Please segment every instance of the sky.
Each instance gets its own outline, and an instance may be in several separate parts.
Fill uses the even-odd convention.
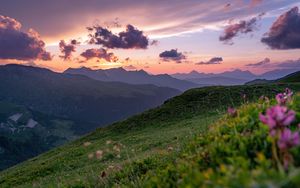
[[[249,70],[255,73],[261,73],[275,69],[291,68],[300,69],[300,11],[300,0],[47,0],[43,1],[39,0],[0,0],[0,64],[15,63],[48,68],[60,72],[70,67],[76,68],[84,66],[94,69],[102,69],[122,67],[128,70],[138,70],[142,69],[153,74],[187,72],[194,70],[201,72],[222,72],[235,69]]]

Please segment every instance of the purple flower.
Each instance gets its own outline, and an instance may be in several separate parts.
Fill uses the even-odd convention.
[[[229,107],[227,111],[230,116],[232,117],[236,117],[237,115],[237,110],[231,107]]]
[[[284,94],[282,93],[280,93],[276,95],[276,100],[279,105],[285,105],[287,101]]]
[[[285,92],[284,94],[288,97],[292,97],[293,93],[291,89],[287,88],[286,87]]]
[[[279,105],[286,105],[286,103],[291,101],[292,100],[293,92],[288,88],[286,88],[284,93],[280,93],[276,95],[276,100]]]
[[[276,105],[268,109],[267,110],[265,115],[261,114],[259,116],[260,121],[265,124],[269,126],[270,130],[270,132],[273,132],[273,129],[279,129],[287,126],[291,124],[295,119],[295,112],[292,110],[288,110],[288,108],[283,106]]]
[[[283,150],[286,150],[291,148],[300,144],[300,139],[298,131],[293,133],[290,129],[284,129],[281,133],[279,139],[277,143],[279,148]]]

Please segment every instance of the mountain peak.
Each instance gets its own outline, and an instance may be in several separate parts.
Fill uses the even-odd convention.
[[[193,70],[188,74],[199,74],[199,72],[195,70]]]

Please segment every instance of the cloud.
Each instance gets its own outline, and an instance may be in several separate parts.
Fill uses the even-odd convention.
[[[251,0],[250,5],[252,7],[254,7],[259,5],[264,1],[262,0]]]
[[[0,10],[1,14],[9,15],[16,18],[22,18],[23,25],[29,25],[37,30],[44,37],[55,42],[65,36],[71,36],[71,34],[84,34],[86,29],[81,26],[92,25],[97,18],[102,24],[105,21],[113,21],[118,14],[119,21],[133,24],[142,28],[150,37],[155,36],[166,36],[175,35],[186,32],[196,32],[203,28],[234,18],[240,18],[242,19],[261,12],[267,12],[291,5],[299,2],[299,0],[266,0],[259,6],[255,6],[249,12],[250,0],[184,0],[160,1],[162,0],[116,0],[112,1],[102,0],[94,0],[90,1],[76,0],[60,0],[43,1],[31,0],[22,1],[10,0],[1,0]],[[231,7],[229,11],[222,11],[227,3],[231,3]],[[43,15],[43,20],[38,16],[34,15]],[[80,11],[80,16],[77,15]]]
[[[172,50],[167,50],[159,54],[159,57],[164,61],[175,61],[177,63],[182,63],[182,61],[186,59],[186,56],[182,53],[177,51],[179,50],[175,49],[170,49]]]
[[[29,60],[51,60],[52,58],[49,52],[46,52],[45,48],[45,44],[40,38],[38,33],[32,29],[27,32],[22,32],[21,29],[22,26],[20,22],[12,18],[0,15],[0,59],[4,59]]]
[[[232,39],[236,37],[241,34],[245,34],[250,33],[257,29],[257,21],[260,20],[264,13],[263,13],[259,15],[258,16],[246,21],[244,20],[243,20],[238,23],[232,24],[226,27],[223,33],[219,38],[220,41],[222,41],[227,44],[233,44]]]
[[[300,69],[300,59],[292,60],[288,60],[284,61],[272,62],[271,64],[271,60],[269,58],[265,58],[263,61],[253,64],[249,64],[245,66],[249,66],[253,68],[274,69],[294,69],[296,71]]]
[[[77,40],[71,40],[69,44],[68,44],[63,40],[61,40],[59,44],[59,47],[62,54],[63,52],[63,55],[59,56],[65,60],[70,60],[72,56],[72,53],[76,51],[76,46],[80,44]]]
[[[295,7],[283,14],[274,22],[269,31],[261,40],[261,42],[266,44],[267,45],[272,49],[286,50],[289,49],[299,49],[300,47],[300,16],[298,7]]]
[[[208,61],[205,62],[201,61],[203,62],[194,63],[197,65],[207,65],[218,64],[222,64],[220,63],[224,60],[223,59],[222,57],[214,57],[212,58]]]
[[[265,59],[257,63],[249,64],[245,65],[251,67],[256,67],[265,65],[270,63],[272,61],[268,58],[265,58]]]
[[[102,48],[98,49],[88,49],[82,53],[81,54],[82,57],[86,58],[86,60],[89,60],[93,58],[103,59],[107,61],[108,62],[116,62],[118,61],[118,57],[114,55],[115,54],[111,52],[107,52],[107,50]]]
[[[123,66],[124,69],[129,70],[136,70],[137,68],[136,67],[132,65],[127,65],[129,66]]]
[[[36,67],[40,66],[33,61],[29,61],[25,63],[23,63],[23,65],[35,67]]]
[[[90,27],[87,29],[92,32],[94,32],[93,33],[89,35],[90,39],[89,43],[92,44],[96,44],[101,45],[104,47],[112,49],[114,48],[127,49],[147,49],[150,43],[148,37],[144,35],[144,33],[133,26],[129,24],[129,25],[126,26],[126,31],[123,31],[117,34],[114,34],[109,30],[100,26],[96,26]]]

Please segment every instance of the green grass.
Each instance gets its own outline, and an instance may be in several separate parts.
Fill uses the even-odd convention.
[[[218,122],[225,112],[228,106],[237,106],[255,101],[262,95],[272,97],[286,87],[289,87],[296,91],[300,90],[300,84],[282,84],[280,85],[242,86],[228,87],[210,87],[190,90],[181,95],[170,100],[160,107],[130,118],[124,121],[116,123],[105,128],[98,129],[94,132],[68,144],[50,151],[0,173],[0,187],[101,187],[105,186],[110,187],[117,184],[136,187],[143,186],[157,186],[166,187],[176,185],[189,185],[188,182],[193,182],[200,185],[202,174],[214,172],[223,160],[222,155],[218,156],[220,161],[216,161],[206,166],[200,154],[202,154],[201,143],[218,145],[219,141],[213,139],[216,133],[211,131],[211,127],[219,127]],[[87,156],[99,150],[104,151],[102,159],[91,158]],[[226,144],[225,140],[220,140],[222,144],[220,149],[232,148]],[[257,109],[250,106],[247,112]],[[112,144],[106,144],[107,140],[112,140]],[[248,122],[241,118],[242,123]],[[84,143],[91,143],[85,147]],[[235,157],[230,160],[239,160]],[[207,166],[211,164],[214,168]],[[245,94],[246,98],[241,97]]]
[[[293,73],[286,76],[280,79],[276,80],[276,82],[285,83],[290,83],[294,82],[292,83],[298,82],[299,84],[300,80],[300,71]]]

